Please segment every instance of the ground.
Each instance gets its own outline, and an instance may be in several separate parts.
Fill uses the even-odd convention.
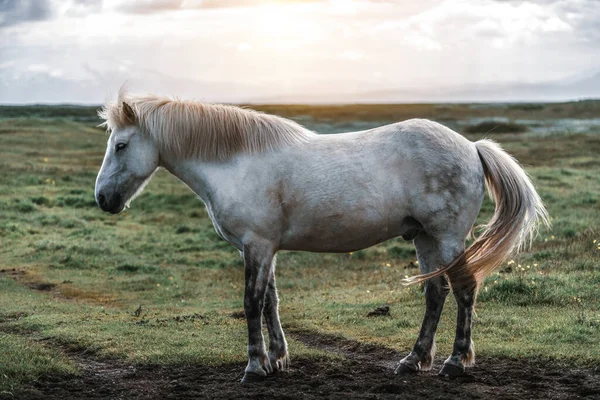
[[[435,375],[443,360],[451,352],[456,308],[450,296],[437,333],[438,353],[433,371],[401,378],[393,374],[394,365],[413,347],[425,307],[421,287],[403,287],[402,278],[419,273],[413,246],[399,238],[352,254],[283,253],[277,258],[282,324],[289,337],[292,369],[249,387],[239,384],[244,369],[246,332],[242,309],[243,269],[237,252],[215,234],[201,202],[180,183],[161,170],[130,210],[117,216],[100,213],[93,198],[94,180],[102,160],[106,138],[91,107],[0,107],[0,399],[45,398],[263,398],[266,394],[286,398],[421,398],[600,398],[600,235],[598,228],[600,221],[600,101],[553,104],[308,106],[258,106],[263,110],[287,116],[322,132],[362,129],[411,117],[433,118],[466,134],[471,140],[492,136],[525,165],[553,218],[553,230],[542,230],[531,248],[506,263],[485,281],[479,295],[473,329],[478,362],[463,379],[444,380]],[[478,223],[486,223],[493,210],[493,203],[485,201]],[[371,313],[381,307],[390,311]]]
[[[82,376],[62,375],[45,376],[19,394],[19,398],[42,399],[61,399],[76,398],[99,399],[189,399],[205,398],[226,399],[259,399],[270,398],[293,399],[344,399],[349,398],[382,399],[404,398],[443,399],[453,398],[460,399],[543,399],[600,398],[600,367],[578,369],[547,360],[480,357],[476,368],[470,370],[466,376],[454,380],[442,379],[433,371],[417,375],[397,376],[392,373],[401,354],[389,348],[365,344],[328,335],[321,335],[305,331],[291,332],[291,337],[309,346],[344,356],[338,360],[295,360],[290,370],[272,377],[262,383],[246,385],[239,383],[244,364],[227,364],[216,367],[198,366],[136,366],[113,360],[99,360],[84,353],[71,353],[72,357],[83,372]]]

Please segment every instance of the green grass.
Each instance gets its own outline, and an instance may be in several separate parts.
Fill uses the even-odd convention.
[[[2,357],[0,377],[0,395],[12,393],[20,385],[36,378],[43,373],[77,373],[77,371],[68,358],[58,350],[50,348],[21,335],[2,333],[0,331],[0,353]]]
[[[242,309],[244,269],[237,251],[217,237],[201,202],[178,181],[161,170],[130,210],[114,217],[100,212],[93,201],[94,181],[104,154],[106,135],[92,123],[94,109],[0,108],[0,270],[0,391],[10,391],[44,373],[78,372],[68,353],[71,349],[138,363],[169,364],[215,364],[245,361],[245,322],[229,315]],[[500,137],[501,143],[527,167],[553,218],[553,231],[542,230],[531,248],[505,267],[511,269],[491,275],[481,289],[473,328],[478,355],[519,357],[530,356],[562,360],[583,365],[600,363],[600,226],[600,134],[587,135],[557,136],[550,138]],[[399,239],[351,254],[281,253],[277,261],[283,329],[307,329],[383,345],[407,352],[416,338],[424,310],[424,299],[420,287],[403,287],[400,280],[416,273],[414,247]],[[315,121],[342,121],[354,118],[381,122],[398,115],[431,111],[448,118],[480,117],[493,111],[462,105],[417,105],[409,106],[283,107],[261,106],[268,111],[289,115],[311,115]],[[554,108],[558,116],[568,108],[574,116],[584,117],[598,104],[581,102],[568,105],[507,105],[511,118],[548,118]],[[450,298],[440,324],[437,349],[441,358],[451,352],[456,311],[454,301]],[[290,340],[291,357],[333,357]],[[364,318],[368,311],[383,304],[390,304],[392,317]],[[485,223],[493,211],[493,203],[486,201],[478,222]],[[141,304],[141,316],[133,314]]]

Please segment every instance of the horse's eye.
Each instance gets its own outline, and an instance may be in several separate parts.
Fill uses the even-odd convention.
[[[115,149],[117,152],[126,148],[127,146],[127,144],[125,143],[118,143],[117,145],[116,143]]]

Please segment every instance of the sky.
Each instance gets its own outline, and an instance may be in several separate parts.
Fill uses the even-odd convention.
[[[242,102],[298,102],[484,100],[574,99],[600,95],[600,1],[584,0],[278,0],[0,0],[0,103],[101,103],[127,81],[131,91],[154,92],[211,101]]]

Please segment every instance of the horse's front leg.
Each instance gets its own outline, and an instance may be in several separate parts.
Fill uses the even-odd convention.
[[[283,333],[279,319],[279,298],[277,295],[277,286],[275,283],[275,261],[273,261],[272,275],[267,288],[267,292],[265,296],[265,307],[263,312],[269,333],[269,358],[273,371],[283,371],[288,368],[290,361],[287,350],[287,342]]]
[[[269,358],[267,354],[262,329],[262,316],[267,288],[271,277],[273,273],[273,252],[269,250],[267,246],[252,245],[244,245],[243,254],[245,269],[245,285],[244,308],[248,331],[248,362],[242,382],[250,382],[263,380],[269,374],[273,371]]]
[[[276,287],[276,283],[274,273],[275,266],[273,264],[273,273],[269,282],[265,298],[264,315],[268,329],[269,339],[269,357],[271,365],[274,371],[282,371],[287,369],[289,365],[289,358],[287,348],[287,343],[281,325],[279,318],[278,303],[279,301]]]

